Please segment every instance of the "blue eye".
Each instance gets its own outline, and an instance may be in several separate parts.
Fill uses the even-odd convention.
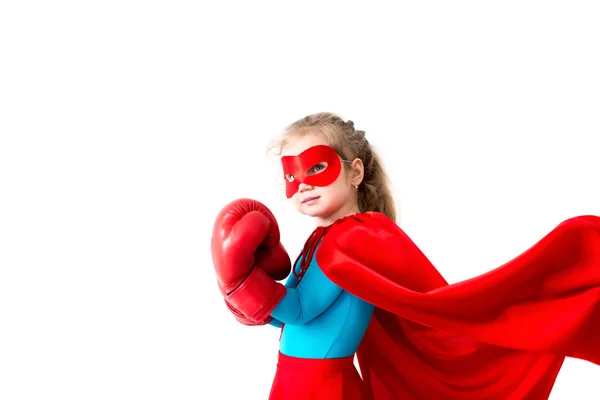
[[[286,180],[289,182],[293,182],[295,180],[295,176],[292,174],[289,174],[285,175]]]
[[[327,163],[320,163],[318,164],[317,164],[312,167],[307,171],[309,175],[313,175],[321,172],[327,168]]]

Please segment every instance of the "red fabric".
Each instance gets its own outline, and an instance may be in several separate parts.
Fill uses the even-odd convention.
[[[317,227],[310,236],[305,243],[303,250],[298,256],[296,260],[293,265],[292,271],[294,275],[299,278],[298,283],[300,282],[307,270],[313,257],[315,251],[318,244],[326,231],[326,229],[322,227]],[[300,259],[300,272],[296,272],[296,265]]]
[[[333,148],[325,145],[317,145],[307,149],[297,156],[283,156],[281,159],[284,175],[286,178],[286,197],[291,198],[297,191],[301,182],[315,186],[327,186],[335,181],[339,175],[341,170],[341,163],[339,157]],[[326,168],[321,172],[315,172],[310,170],[319,163],[327,163]],[[294,175],[292,180],[287,179],[288,174]]]
[[[317,262],[327,276],[346,290],[376,306],[374,316],[357,353],[362,375],[375,400],[402,399],[547,399],[565,357],[574,357],[600,364],[600,216],[579,216],[564,221],[518,257],[483,275],[450,286],[414,243],[393,221],[379,213],[363,213],[341,219],[329,227],[316,253]]]
[[[371,400],[353,362],[353,356],[343,358],[323,359],[313,359],[290,357],[279,352],[279,356],[276,373],[269,398],[269,400]]]

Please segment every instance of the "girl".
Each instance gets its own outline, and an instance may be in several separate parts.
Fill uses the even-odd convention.
[[[332,113],[321,113],[308,116],[288,127],[279,143],[287,195],[298,211],[313,218],[317,225],[293,266],[280,240],[276,219],[263,204],[243,198],[226,205],[216,218],[212,241],[213,261],[225,302],[238,321],[248,325],[270,324],[281,328],[279,360],[269,399],[547,399],[566,355],[600,364],[600,233],[600,217],[582,215],[563,222],[522,255],[489,273],[450,286],[410,239],[395,223],[395,211],[384,170],[362,131]],[[352,363],[354,354],[358,357],[362,378]],[[288,274],[293,270],[284,286],[277,282]]]

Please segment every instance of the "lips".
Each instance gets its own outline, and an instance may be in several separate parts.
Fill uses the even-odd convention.
[[[312,196],[314,197],[309,197],[303,200],[302,203],[305,203],[312,200],[317,199],[321,196]]]

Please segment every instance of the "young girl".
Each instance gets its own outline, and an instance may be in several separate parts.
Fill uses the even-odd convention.
[[[364,133],[332,113],[321,113],[308,116],[288,127],[278,145],[286,184],[286,195],[300,213],[313,217],[317,225],[293,266],[280,240],[276,219],[265,205],[250,199],[239,199],[225,206],[215,220],[212,242],[213,260],[224,302],[237,319],[248,326],[269,324],[282,328],[278,366],[269,399],[547,399],[565,356],[576,357],[600,364],[600,217],[580,216],[564,221],[523,254],[491,272],[450,286],[411,240],[395,223],[395,209],[384,172]],[[358,357],[362,378],[353,365],[354,353]],[[284,286],[278,282],[291,272]]]

